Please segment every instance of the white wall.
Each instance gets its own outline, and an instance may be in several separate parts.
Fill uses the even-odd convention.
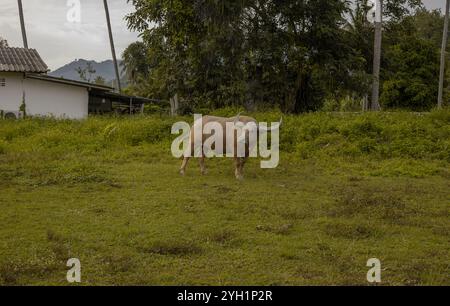
[[[89,96],[86,88],[57,83],[34,79],[24,79],[22,73],[0,73],[0,78],[6,78],[6,87],[0,87],[0,110],[9,111],[18,111],[22,103],[23,93],[25,89],[25,98],[27,115],[36,116],[53,116],[58,118],[81,119],[88,117],[88,106]]]
[[[88,104],[89,98],[88,91],[86,88],[57,83],[34,79],[25,79],[24,84],[26,95],[27,114],[33,116],[37,115],[52,116],[59,118],[82,119],[88,117]]]
[[[22,91],[23,93],[22,87],[23,75],[20,73],[4,73],[0,72],[0,78],[5,79],[6,81],[6,86],[4,87],[0,86],[0,110],[9,111],[18,111],[22,103]]]

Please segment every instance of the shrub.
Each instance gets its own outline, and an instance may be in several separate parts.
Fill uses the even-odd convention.
[[[395,158],[429,159],[450,161],[450,111],[447,109],[424,114],[402,112],[390,113],[368,113],[364,114],[346,113],[313,113],[296,116],[284,114],[280,137],[280,147],[282,152],[291,153],[300,158],[345,157],[370,156],[380,159]],[[97,154],[103,150],[121,149],[125,146],[137,147],[148,144],[162,146],[169,150],[171,140],[176,137],[170,133],[173,123],[180,120],[192,122],[192,117],[172,117],[156,115],[133,117],[99,117],[95,116],[83,121],[44,119],[29,119],[17,121],[0,121],[0,153],[5,155],[6,147],[11,154],[28,152],[35,155],[40,152],[49,157],[56,156],[61,157],[67,154],[86,153]],[[275,122],[283,115],[278,111],[250,114],[260,121]],[[218,115],[229,116],[236,115],[240,110],[231,107],[214,112]]]

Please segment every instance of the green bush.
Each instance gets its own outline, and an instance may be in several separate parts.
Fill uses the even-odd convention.
[[[284,116],[280,136],[281,152],[292,153],[299,158],[344,157],[369,156],[381,159],[396,158],[430,159],[450,161],[450,109],[423,114],[403,112],[387,113],[367,113],[363,114],[347,113],[313,113],[296,116],[290,115]],[[125,146],[136,147],[148,144],[161,146],[166,151],[170,149],[170,141],[176,137],[170,133],[173,123],[180,120],[192,122],[192,116],[182,117],[172,117],[155,115],[132,117],[92,117],[83,121],[44,119],[30,119],[15,121],[0,121],[0,152],[5,153],[7,145],[10,152],[45,152],[56,155],[62,155],[76,152],[95,153]],[[260,121],[277,122],[282,115],[279,111],[251,114]],[[213,112],[217,115],[230,116],[238,114],[241,109],[227,108]]]
[[[384,108],[397,109],[407,109],[417,111],[428,111],[434,106],[437,99],[437,83],[439,68],[439,58],[434,45],[429,41],[412,36],[402,37],[401,41],[387,49],[386,59],[388,68],[384,70],[385,80],[382,86],[382,92],[380,101]]]

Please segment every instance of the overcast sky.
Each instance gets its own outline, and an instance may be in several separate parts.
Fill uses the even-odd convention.
[[[428,8],[433,9],[438,8],[442,8],[444,12],[445,2],[445,0],[423,0],[423,2]]]
[[[37,49],[47,64],[53,70],[78,58],[91,59],[99,61],[111,58],[111,54],[104,10],[102,0],[80,0],[81,8],[81,23],[69,22],[67,16],[70,9],[67,0],[22,0],[23,4],[29,47]],[[133,10],[133,5],[127,4],[127,0],[108,0],[115,43],[118,57],[129,44],[138,39],[138,34],[128,31],[124,17]],[[0,15],[0,35],[8,40],[10,46],[22,46],[22,42],[17,4],[17,0],[1,0]]]
[[[24,10],[29,47],[37,49],[47,64],[53,70],[78,58],[91,59],[98,61],[106,60],[111,58],[109,43],[102,0],[79,0],[81,5],[81,23],[68,22],[67,15],[70,8],[67,3],[75,0],[23,0]],[[114,36],[118,58],[129,44],[138,39],[138,34],[128,31],[124,18],[134,7],[125,0],[108,0]],[[22,42],[17,5],[17,0],[1,0],[2,4],[0,8],[0,35],[8,40],[9,46],[22,46]],[[443,7],[445,0],[423,0],[429,9]]]

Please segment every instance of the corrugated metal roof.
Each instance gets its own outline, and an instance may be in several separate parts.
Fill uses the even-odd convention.
[[[40,73],[44,73],[48,71],[48,67],[35,49],[16,48],[4,47],[0,47],[0,72],[25,72]]]

